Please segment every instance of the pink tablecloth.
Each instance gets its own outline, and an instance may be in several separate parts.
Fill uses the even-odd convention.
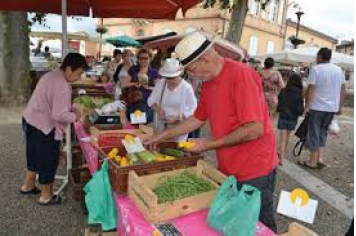
[[[88,138],[91,136],[85,132],[84,128],[85,124],[81,122],[76,122],[74,125],[74,130],[76,134],[78,141],[79,144],[83,153],[83,155],[89,168],[90,173],[92,176],[94,172],[98,170],[98,162],[99,164],[98,156],[98,152],[96,148],[94,147],[92,143],[88,142],[84,142],[83,143],[82,138]]]
[[[153,235],[154,227],[146,221],[141,213],[128,197],[116,196],[116,201],[118,213],[117,215],[118,217],[118,236],[144,236]],[[171,222],[186,236],[194,236],[198,235],[211,236],[222,236],[222,234],[216,231],[212,228],[207,225],[206,220],[208,210],[204,210],[175,219]],[[275,236],[275,234],[265,226],[259,222],[256,231],[256,236]]]

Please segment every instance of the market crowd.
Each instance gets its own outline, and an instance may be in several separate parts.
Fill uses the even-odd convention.
[[[235,176],[239,183],[251,185],[260,190],[261,194],[260,221],[272,230],[277,232],[273,206],[273,193],[275,188],[278,164],[282,165],[287,153],[289,137],[297,127],[298,118],[308,119],[305,146],[310,152],[309,160],[298,162],[305,168],[317,169],[325,166],[323,155],[328,133],[328,129],[336,114],[340,113],[345,94],[345,79],[341,69],[330,63],[332,52],[329,48],[321,48],[316,56],[317,65],[313,66],[309,74],[309,86],[304,92],[300,73],[292,73],[286,81],[274,67],[273,57],[265,59],[263,70],[257,71],[247,63],[235,61],[221,56],[214,48],[214,42],[198,32],[188,35],[179,42],[174,49],[170,48],[153,55],[149,49],[141,48],[136,52],[130,49],[121,50],[116,49],[103,74],[99,80],[114,97],[125,102],[126,108],[119,111],[122,124],[130,124],[130,114],[139,109],[146,114],[147,123],[153,123],[157,133],[145,141],[146,146],[165,140],[183,141],[193,137],[195,145],[190,151],[200,153],[216,149],[219,170],[224,174]],[[59,144],[62,138],[65,125],[72,123],[80,118],[80,114],[71,107],[71,91],[68,83],[79,80],[87,65],[84,57],[76,53],[69,53],[63,61],[59,69],[45,74],[38,84],[23,114],[23,123],[26,137],[27,175],[21,189],[21,194],[31,194],[40,193],[39,204],[61,204],[61,197],[53,194],[53,181],[58,166],[59,152]],[[199,138],[199,130],[208,123],[211,130],[211,137]],[[278,114],[277,128],[280,141],[278,145],[273,123]],[[36,173],[38,173],[41,190],[36,187]]]

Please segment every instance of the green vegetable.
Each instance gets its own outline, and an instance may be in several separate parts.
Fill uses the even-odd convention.
[[[193,173],[187,170],[173,177],[163,178],[159,181],[157,186],[153,190],[158,198],[158,203],[162,203],[175,201],[175,200],[197,195],[202,193],[212,191],[216,188],[209,182],[203,179],[198,177]]]
[[[147,151],[143,151],[135,154],[138,155],[139,159],[144,162],[147,163],[147,162],[151,162],[153,161],[155,157],[154,156],[151,152]]]
[[[86,108],[92,109],[97,107],[96,106],[91,97],[87,96],[82,96],[75,98],[73,101],[74,103],[83,105]]]
[[[126,155],[130,160],[130,165],[131,163],[134,164],[136,163],[139,162],[139,159],[137,155],[133,154],[128,154]]]
[[[170,148],[161,148],[160,153],[161,153],[168,156],[179,157],[184,157],[185,155],[184,151],[176,149]]]

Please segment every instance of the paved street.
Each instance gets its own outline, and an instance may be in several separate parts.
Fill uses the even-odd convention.
[[[49,236],[55,235],[62,236],[82,236],[86,225],[82,205],[72,199],[70,189],[65,192],[65,202],[62,206],[40,207],[36,203],[36,197],[26,197],[20,196],[18,191],[24,177],[25,163],[24,148],[20,122],[21,118],[20,113],[23,108],[9,109],[0,108],[0,180],[0,204],[2,205],[0,215],[0,236],[24,235]],[[307,190],[311,198],[319,201],[316,217],[313,225],[303,224],[324,236],[338,236],[344,235],[351,221],[352,213],[352,208],[350,200],[353,196],[353,173],[354,169],[353,156],[348,155],[353,148],[354,130],[353,118],[349,115],[354,113],[349,111],[347,115],[340,118],[342,131],[341,137],[333,137],[329,139],[326,155],[326,162],[330,166],[322,170],[307,170],[295,164],[297,160],[289,154],[284,166],[278,169],[278,182],[275,197],[276,206],[281,190],[290,191],[297,187],[302,187]],[[281,215],[277,215],[279,232],[286,231],[288,224],[294,220]],[[210,152],[208,157],[209,161],[214,163],[214,153]],[[303,152],[302,158],[307,158],[307,152]]]

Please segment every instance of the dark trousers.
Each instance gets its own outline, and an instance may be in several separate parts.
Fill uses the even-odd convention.
[[[345,236],[354,236],[354,219],[353,219],[349,229]]]
[[[243,184],[247,184],[255,187],[261,191],[261,208],[260,212],[259,221],[261,222],[274,232],[277,232],[277,226],[275,220],[274,214],[273,197],[273,193],[275,188],[276,180],[276,174],[277,176],[276,170],[273,170],[269,175],[261,177],[254,179],[248,180],[242,183]]]

